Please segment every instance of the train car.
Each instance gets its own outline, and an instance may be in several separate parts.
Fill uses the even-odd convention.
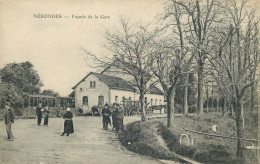
[[[23,109],[25,109],[20,111],[22,111],[21,114],[22,115],[30,116],[35,115],[35,110],[39,103],[41,103],[43,107],[48,106],[50,110],[50,116],[52,116],[61,117],[68,105],[70,106],[72,112],[76,115],[77,115],[77,112],[75,108],[75,99],[72,97],[64,97],[48,95],[42,95],[40,94],[36,95],[32,95],[24,94],[23,96],[24,100]]]

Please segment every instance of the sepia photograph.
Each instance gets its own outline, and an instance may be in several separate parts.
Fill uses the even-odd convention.
[[[256,164],[260,163],[260,116],[260,82],[260,0],[107,0],[34,0],[0,0],[0,164],[174,164]]]

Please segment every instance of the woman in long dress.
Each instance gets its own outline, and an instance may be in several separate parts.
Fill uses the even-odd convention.
[[[63,134],[62,132],[61,136],[64,136],[65,132],[66,133],[68,137],[70,133],[71,134],[74,133],[73,120],[72,121],[73,115],[70,111],[70,110],[69,106],[66,110],[66,112],[63,116],[64,121],[64,125]]]

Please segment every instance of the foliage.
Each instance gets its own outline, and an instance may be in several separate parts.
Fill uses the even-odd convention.
[[[72,91],[69,95],[69,97],[75,97],[75,91]]]
[[[20,90],[15,86],[11,84],[11,85],[6,83],[2,83],[1,81],[0,86],[0,95],[1,103],[0,101],[1,105],[0,108],[4,108],[5,102],[7,101],[11,103],[11,106],[22,106],[23,102],[23,99],[21,90]]]
[[[17,87],[21,92],[29,94],[38,93],[39,93],[41,85],[42,87],[43,85],[38,74],[36,70],[33,69],[33,65],[30,62],[26,61],[28,62],[18,63],[13,63],[7,64],[4,68],[0,70],[1,82],[10,85]]]
[[[12,106],[16,107],[20,106],[21,107],[23,103],[23,93],[30,94],[39,93],[40,89],[43,85],[38,74],[36,70],[33,69],[33,65],[30,62],[26,61],[28,62],[18,63],[10,63],[0,70],[0,75],[1,79],[0,86],[0,90],[1,102],[9,101],[10,102]]]
[[[42,94],[45,95],[58,96],[59,96],[59,93],[57,92],[52,91],[54,90],[48,89],[47,90],[43,90]]]
[[[197,100],[196,95],[197,93],[196,78],[194,74],[189,74],[188,93],[188,105],[191,106],[195,104]],[[183,78],[180,78],[180,80],[177,84],[176,92],[175,97],[175,102],[180,105],[183,105],[184,92],[184,88],[183,84],[184,84]]]

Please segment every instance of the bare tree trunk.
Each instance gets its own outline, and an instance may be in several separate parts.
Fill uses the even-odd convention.
[[[146,114],[144,106],[144,94],[142,91],[140,94],[140,98],[139,98],[141,106],[141,121],[145,121],[146,119]]]
[[[244,129],[245,126],[244,113],[244,104],[242,102],[241,107],[241,111],[242,123]]]
[[[237,100],[234,105],[235,109],[236,119],[237,135],[237,138],[244,138],[244,131],[243,124],[242,107],[242,103],[238,100]],[[244,145],[244,141],[243,139],[239,139],[238,141],[237,139],[237,150],[236,154],[237,158],[241,158],[244,162],[245,158]]]
[[[230,112],[230,116],[233,117],[234,115],[233,103],[231,101],[229,108]]]
[[[203,78],[204,80],[203,75],[203,67],[204,65],[202,61],[199,61],[198,76],[198,97],[197,110],[197,114],[203,114]]]
[[[212,110],[213,108],[216,113],[217,112],[216,108],[214,109],[214,95],[213,82],[212,85]]]
[[[223,98],[222,111],[222,116],[224,116],[226,106],[226,102],[224,98]]]
[[[208,83],[207,81],[206,92],[206,99],[207,97],[206,102],[206,112],[209,113],[209,90]]]
[[[186,115],[187,115],[188,111],[188,90],[189,78],[189,74],[188,72],[185,78],[185,82],[184,85],[185,83],[184,90],[183,105],[183,114]]]
[[[171,127],[172,114],[171,111],[171,98],[169,92],[167,95],[167,127]]]
[[[250,109],[251,115],[253,113],[254,109],[254,100],[255,102],[254,98],[255,100],[254,91],[254,85],[252,85],[251,88],[251,97],[250,101],[251,111]]]
[[[174,110],[174,103],[175,89],[172,88],[171,91],[170,90],[167,94],[167,127],[171,127],[172,126]]]
[[[217,104],[216,109],[218,113],[219,111],[219,99],[217,95],[217,102],[216,106]]]

